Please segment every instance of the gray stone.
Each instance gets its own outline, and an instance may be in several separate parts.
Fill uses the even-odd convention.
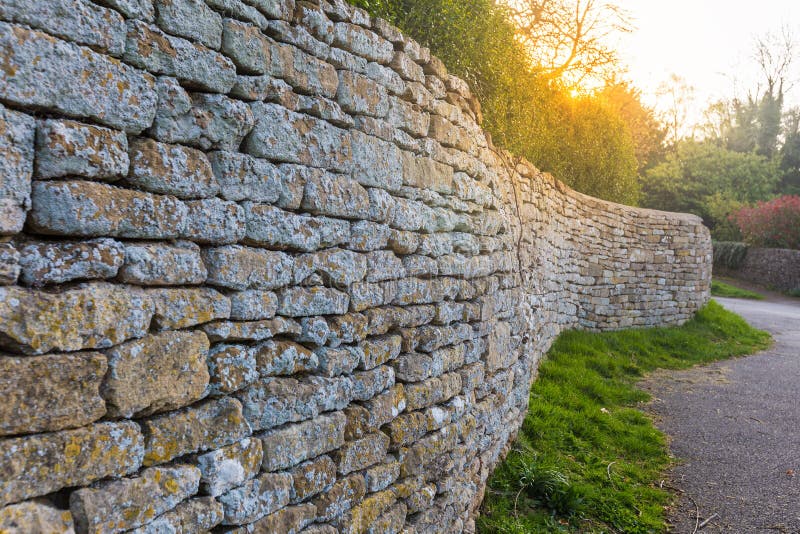
[[[127,175],[129,166],[128,141],[124,133],[110,129],[69,120],[60,120],[50,119],[39,122],[36,137],[36,177],[41,178],[52,178],[68,176],[77,176],[98,180],[113,181]]]
[[[230,302],[228,298],[211,288],[201,287],[203,288],[153,288],[145,290],[146,294],[154,304],[153,327],[158,330],[180,329],[204,323],[218,319],[227,319],[230,314]]]
[[[115,9],[121,13],[127,18],[139,19],[150,22],[154,20],[155,14],[153,0],[98,0],[98,4],[104,5]]]
[[[246,202],[244,206],[247,219],[247,242],[262,246],[307,251],[336,246],[346,242],[349,238],[350,228],[350,223],[346,221],[324,217],[313,217],[291,213],[269,205]]]
[[[298,502],[303,501],[323,491],[335,482],[336,478],[336,465],[329,456],[324,455],[309,461],[300,464],[293,468],[290,472],[293,478],[292,498],[292,502]]]
[[[219,501],[223,504],[225,516],[222,524],[235,525],[250,523],[285,506],[289,503],[292,485],[292,477],[286,473],[264,473],[257,477],[247,482],[243,486],[234,489],[218,497]]]
[[[243,149],[251,155],[277,161],[295,163],[344,172],[350,170],[351,148],[350,136],[345,131],[313,117],[293,112],[275,104],[259,102],[249,104],[255,119],[255,126],[243,145]]]
[[[265,290],[275,289],[289,285],[292,279],[293,262],[291,257],[283,252],[271,251],[237,245],[232,245],[205,249],[202,254],[203,260],[208,269],[208,283],[214,285],[237,290],[243,290],[252,289]]]
[[[26,284],[36,286],[54,283],[61,283],[81,279],[100,279],[113,278],[123,264],[124,254],[123,244],[111,239],[100,238],[81,242],[36,242],[24,246],[20,253],[19,263],[21,271],[21,281]]]
[[[281,317],[276,317],[269,320],[239,322],[229,321],[219,321],[207,324],[202,327],[212,341],[259,341],[272,338],[278,335],[298,336],[302,330],[300,325],[294,320]]]
[[[263,34],[258,27],[247,24],[231,19],[225,19],[223,23],[222,44],[221,51],[232,59],[241,73],[252,74],[265,74],[271,62],[271,51],[274,42]]]
[[[219,524],[223,521],[224,514],[222,505],[212,497],[197,497],[182,502],[173,509],[158,517],[146,525],[130,531],[130,534],[177,534],[187,532],[205,532]]]
[[[373,61],[383,64],[389,64],[394,56],[394,48],[392,44],[375,34],[359,26],[345,22],[338,22],[334,25],[333,44],[336,46],[342,48],[367,59]]]
[[[218,12],[234,18],[254,24],[260,28],[266,28],[267,24],[267,19],[255,8],[239,0],[207,0],[207,4]]]
[[[31,2],[24,0],[5,0],[0,7],[0,16],[3,20],[24,24],[80,45],[86,45],[100,52],[106,53],[117,57],[123,53],[125,28],[124,19],[118,13],[83,0],[49,0],[45,2]]]
[[[319,364],[317,355],[310,350],[296,343],[289,341],[280,341],[268,340],[252,347],[252,352],[256,361],[258,371],[261,377],[278,376],[288,376],[316,370]]]
[[[316,95],[332,99],[336,94],[338,79],[335,68],[328,63],[291,45],[280,43],[275,43],[271,55],[271,62],[268,73],[273,76],[284,79],[298,93]]]
[[[403,263],[392,251],[382,250],[368,253],[366,256],[367,262],[372,268],[366,277],[366,282],[379,282],[389,280],[404,278],[406,273]]]
[[[346,346],[340,348],[322,347],[316,351],[319,363],[318,368],[318,372],[324,376],[329,377],[334,377],[352,372],[356,367],[363,357],[360,351],[355,348]]]
[[[316,272],[320,274],[335,287],[345,287],[364,279],[368,268],[368,264],[365,255],[350,251],[337,248],[331,248],[322,251],[299,256],[295,258],[294,283],[300,283]]]
[[[337,101],[347,113],[365,115],[376,117],[385,117],[389,110],[388,92],[385,88],[367,77],[350,71],[342,70],[339,74],[339,82],[336,97]]]
[[[269,534],[278,532],[288,534],[298,534],[305,527],[313,522],[316,516],[316,508],[313,504],[308,503],[292,506],[287,506],[273,513],[267,515],[254,522],[231,531],[236,534]]]
[[[237,394],[242,403],[245,417],[254,430],[259,430],[271,428],[290,422],[297,422],[315,417],[320,411],[318,404],[325,392],[306,381],[299,381],[293,378],[275,378],[269,377],[258,381]]]
[[[87,425],[102,417],[106,411],[104,402],[98,391],[107,367],[105,357],[98,353],[74,353],[22,357],[0,356],[0,389],[6,392],[0,411],[0,435],[8,435],[59,430]]]
[[[219,245],[236,243],[244,238],[246,230],[245,212],[238,204],[217,198],[210,198],[206,199],[186,201],[187,215],[182,237],[199,243]]]
[[[80,181],[61,181],[57,182],[33,182],[32,207],[28,220],[32,230],[43,234],[84,236],[88,237],[107,236],[146,239],[167,239],[179,237],[184,228],[188,211],[185,205],[178,198],[130,190],[99,183]]]
[[[210,376],[208,394],[212,396],[224,395],[241,389],[257,380],[259,376],[254,355],[247,346],[220,344],[212,347],[208,353],[208,367]]]
[[[381,461],[385,456],[388,449],[390,438],[381,432],[376,432],[356,440],[348,442],[332,454],[337,464],[337,469],[339,474],[346,475],[354,471],[368,467]]]
[[[62,41],[40,32],[5,23],[0,23],[0,53],[5,59],[5,75],[0,78],[0,94],[5,102],[60,112],[67,116],[90,118],[102,124],[136,134],[150,125],[155,113],[156,96],[153,77],[81,46]]]
[[[228,295],[231,300],[231,311],[230,318],[233,320],[239,320],[248,321],[270,319],[276,315],[278,304],[278,299],[274,292],[255,289],[246,290],[228,293]]]
[[[255,477],[259,472],[263,455],[261,441],[257,439],[246,438],[238,442],[198,456],[194,462],[201,471],[201,491],[206,494],[217,497]]]
[[[143,454],[143,439],[138,426],[131,421],[111,423],[97,423],[77,429],[12,438],[0,439],[0,506],[51,493],[66,487],[86,485],[105,477],[124,476],[136,471],[141,465]]]
[[[0,245],[0,285],[10,285],[16,283],[21,271],[20,262],[20,253],[11,243],[4,243]]]
[[[238,75],[233,89],[231,90],[230,95],[236,98],[247,101],[263,101],[276,103],[293,110],[296,108],[299,102],[299,96],[293,92],[293,88],[284,81],[269,75]]]
[[[367,191],[358,182],[347,176],[324,173],[309,176],[306,184],[301,207],[313,214],[355,219],[363,219],[369,215],[370,201]]]
[[[157,193],[174,195],[180,198],[203,198],[215,196],[220,189],[206,155],[198,150],[178,145],[170,145],[144,138],[133,140],[131,147],[131,168],[127,181],[137,187]]]
[[[351,238],[347,245],[351,249],[364,252],[382,249],[388,247],[389,229],[387,225],[366,221],[356,221],[351,226]]]
[[[124,262],[119,271],[118,276],[121,281],[128,283],[147,286],[184,285],[201,284],[206,280],[207,272],[200,255],[200,249],[195,243],[180,241],[173,244],[152,243],[125,243],[124,248]]]
[[[370,338],[360,343],[359,346],[363,352],[363,358],[359,365],[359,369],[365,370],[374,368],[387,362],[394,360],[400,354],[402,338],[398,335],[387,335],[378,337]]]
[[[153,302],[143,295],[134,294],[122,287],[104,283],[90,283],[71,288],[59,293],[48,293],[15,287],[0,287],[0,347],[29,354],[41,354],[52,350],[67,351],[109,347],[135,337],[142,337],[147,333],[154,310]]]
[[[335,102],[324,97],[300,95],[297,103],[293,110],[311,115],[329,122],[335,126],[342,128],[349,128],[355,125],[355,120],[349,115]]]
[[[303,461],[320,455],[336,449],[344,443],[344,436],[343,432],[345,421],[344,415],[338,412],[319,416],[314,419],[268,431],[258,436],[262,441],[264,452],[262,468],[267,471],[274,471],[291,467]]]
[[[187,454],[215,449],[231,444],[250,435],[251,430],[242,413],[242,405],[235,399],[228,397],[200,402],[187,408],[157,416],[142,421],[142,431],[145,437],[145,450],[143,465],[151,465],[163,463]]]
[[[338,517],[351,508],[363,498],[366,491],[366,487],[364,477],[358,473],[338,480],[328,491],[314,499],[312,502],[316,506],[319,520],[328,521]],[[339,532],[336,528],[332,532]]]
[[[157,140],[168,143],[181,143],[207,150],[212,149],[237,150],[244,136],[253,128],[254,120],[252,112],[246,104],[222,95],[201,93],[188,93],[172,78],[160,78],[156,86],[158,93],[158,106],[150,133]]]
[[[106,352],[109,371],[101,389],[101,394],[105,400],[109,417],[127,417],[140,416],[179,408],[201,398],[209,381],[205,355],[209,345],[206,335],[201,332],[164,332],[114,347]]]
[[[294,15],[294,23],[299,25],[309,30],[315,38],[327,44],[331,44],[333,40],[333,23],[329,20],[321,6],[315,5],[308,2],[301,2],[297,4]]]
[[[236,72],[234,64],[226,57],[202,45],[193,43],[184,39],[166,34],[157,28],[137,20],[128,20],[124,60],[133,65],[153,73],[176,77],[190,87],[218,93],[228,93],[235,84]]]
[[[376,187],[392,191],[400,188],[402,184],[402,175],[401,152],[395,145],[382,140],[362,133],[356,130],[351,130],[352,156],[353,165],[352,172],[352,177],[362,185],[369,187]]]
[[[247,3],[255,7],[267,17],[273,19],[292,20],[292,16],[295,8],[295,0],[246,0]]]
[[[69,511],[58,509],[46,499],[37,499],[7,506],[0,508],[0,531],[11,533],[23,533],[28,532],[46,534],[74,534],[72,516]]]
[[[279,199],[285,186],[280,168],[268,161],[233,152],[215,151],[208,155],[215,175],[220,186],[220,194],[224,199],[234,201],[248,200],[256,202],[276,203]]]
[[[302,328],[302,333],[297,337],[297,341],[301,343],[319,346],[323,346],[327,341],[330,331],[326,320],[322,317],[303,317],[300,321]]]
[[[34,157],[33,143],[36,126],[33,118],[0,105],[0,235],[11,235],[22,231],[27,211],[31,204],[31,181]]]
[[[347,313],[349,304],[349,298],[347,294],[331,288],[316,287],[306,288],[295,287],[281,290],[279,294],[279,303],[278,312],[282,315],[290,317],[299,317],[323,315],[334,315]]]
[[[160,515],[174,508],[183,500],[197,493],[200,477],[199,469],[185,464],[172,467],[157,467],[144,470],[137,477],[103,482],[93,487],[80,489],[70,494],[70,507],[77,531],[110,534],[138,527],[151,521],[154,516]]]
[[[201,0],[154,0],[156,12],[156,21],[160,28],[169,33],[197,41],[213,49],[219,49],[222,33],[222,17],[211,9]]]

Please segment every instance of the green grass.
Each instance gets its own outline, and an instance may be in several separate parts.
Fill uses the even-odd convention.
[[[663,532],[665,528],[664,507],[670,502],[671,494],[657,486],[670,462],[665,437],[638,407],[650,396],[635,386],[646,374],[657,369],[683,369],[694,365],[751,353],[770,346],[770,334],[752,328],[741,318],[712,301],[692,320],[680,327],[629,330],[605,333],[565,332],[557,339],[540,368],[539,377],[531,391],[529,411],[513,449],[491,477],[479,522],[479,533],[546,533],[553,532],[640,533]]]
[[[752,291],[742,289],[717,280],[713,280],[711,286],[711,292],[712,296],[760,300],[764,300],[763,296]]]

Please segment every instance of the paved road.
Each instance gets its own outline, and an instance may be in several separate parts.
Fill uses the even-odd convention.
[[[753,533],[800,532],[800,300],[771,295],[767,301],[757,301],[717,298],[718,302],[746,318],[752,325],[771,332],[777,343],[769,350],[752,356],[679,372],[661,373],[649,380],[645,386],[655,397],[652,407],[659,427],[671,437],[671,453],[682,461],[671,473],[667,483],[684,491],[679,503],[669,514],[672,532],[690,534],[694,531],[698,507],[701,522],[716,513],[716,517],[701,532],[748,534]]]

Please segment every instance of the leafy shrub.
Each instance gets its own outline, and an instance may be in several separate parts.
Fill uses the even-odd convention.
[[[747,244],[739,242],[713,241],[713,260],[714,266],[735,270],[740,267],[747,253],[748,248]]]
[[[759,202],[753,207],[745,207],[733,213],[731,218],[738,226],[746,242],[757,246],[796,249],[800,249],[800,196],[792,195],[786,195],[766,202]]]

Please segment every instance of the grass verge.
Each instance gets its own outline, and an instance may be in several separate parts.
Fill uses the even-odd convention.
[[[529,411],[512,451],[491,477],[479,522],[479,533],[522,534],[558,532],[635,533],[663,532],[665,528],[664,506],[670,502],[670,494],[656,485],[670,462],[665,437],[637,406],[650,396],[635,385],[646,373],[660,368],[677,369],[751,353],[770,346],[770,334],[752,328],[741,318],[712,301],[684,326],[599,333],[567,331],[558,338],[541,365],[538,379],[532,388]]]
[[[711,286],[711,292],[712,296],[736,298],[760,300],[764,300],[764,296],[752,291],[739,288],[717,280],[713,280]]]

